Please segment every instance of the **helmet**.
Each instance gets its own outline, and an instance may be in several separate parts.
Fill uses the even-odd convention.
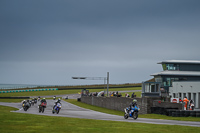
[[[44,97],[43,99],[45,99]]]

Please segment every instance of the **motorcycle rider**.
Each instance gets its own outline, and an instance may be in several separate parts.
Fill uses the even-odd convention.
[[[56,100],[56,96],[53,96],[53,100]]]
[[[137,105],[137,100],[135,98],[131,103],[129,107],[128,112],[128,114],[132,107],[138,106]]]
[[[40,101],[41,103],[37,106],[41,106],[42,103],[47,103],[45,98],[44,98]]]
[[[40,96],[38,96],[38,101],[40,101]]]
[[[46,99],[44,97],[41,101],[41,103],[46,102]]]
[[[61,102],[60,98],[58,98],[58,99],[55,103],[54,108],[53,106],[53,110],[58,103],[62,105]]]
[[[24,100],[23,99],[22,104],[25,104],[26,102],[26,100]]]

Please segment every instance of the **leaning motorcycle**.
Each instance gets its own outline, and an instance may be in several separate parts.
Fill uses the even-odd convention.
[[[52,112],[53,114],[56,113],[58,114],[61,108],[61,104],[59,103],[57,103],[53,108]]]
[[[31,101],[32,106],[34,106],[35,101],[34,100],[33,98]]]
[[[127,119],[129,118],[127,117],[131,117],[136,120],[138,118],[138,114],[139,110],[140,110],[138,106],[134,106],[136,107],[131,107],[130,111],[128,106],[126,109],[125,107],[124,112],[124,118]]]
[[[39,113],[42,112],[43,113],[46,107],[47,103],[46,102],[42,102],[38,107],[39,109]]]
[[[36,105],[37,103],[37,99],[35,97],[34,102]]]
[[[23,102],[22,106],[25,112],[26,111],[28,110],[30,106],[28,102],[24,103]]]

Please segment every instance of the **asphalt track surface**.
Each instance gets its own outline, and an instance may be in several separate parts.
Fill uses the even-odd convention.
[[[62,109],[60,110],[59,114],[52,114],[52,109],[55,101],[53,100],[47,100],[47,106],[45,109],[44,113],[39,113],[38,108],[38,103],[28,109],[28,111],[24,111],[22,108],[22,104],[20,103],[12,103],[0,102],[0,105],[14,107],[20,109],[16,111],[12,111],[12,112],[23,113],[41,115],[51,116],[64,117],[78,118],[89,119],[101,120],[118,121],[125,122],[140,123],[157,124],[170,125],[174,125],[189,126],[200,127],[200,122],[179,121],[171,120],[150,119],[144,118],[139,118],[136,120],[135,120],[132,118],[124,119],[124,117],[122,116],[113,115],[99,112],[87,109],[82,108],[67,102],[63,101],[61,101],[62,105]]]

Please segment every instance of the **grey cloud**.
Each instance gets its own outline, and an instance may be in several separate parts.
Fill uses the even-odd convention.
[[[113,77],[110,82],[116,83],[140,81],[150,78],[149,75],[162,69],[156,63],[162,60],[171,59],[194,59],[199,60],[199,36],[200,20],[199,15],[200,11],[199,4],[200,2],[196,0],[193,1],[181,0],[174,1],[154,0],[149,1],[145,0],[136,1],[132,0],[88,0],[84,1],[80,0],[76,1],[72,0],[64,1],[1,1],[0,4],[0,35],[0,72],[4,77],[0,76],[1,82],[10,82],[9,79],[16,83],[21,82],[34,83],[34,82],[58,84],[66,83],[66,77],[69,82],[74,83],[78,81],[71,81],[70,76],[99,76],[105,75],[108,70]],[[51,78],[43,80],[46,76]],[[22,77],[17,79],[18,74]],[[52,73],[55,78],[51,77]],[[79,81],[82,83],[86,81]]]

